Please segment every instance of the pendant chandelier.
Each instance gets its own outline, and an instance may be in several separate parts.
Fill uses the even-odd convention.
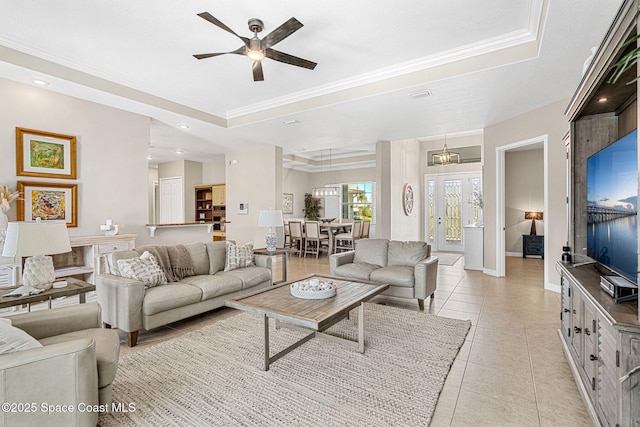
[[[445,141],[444,146],[442,152],[438,153],[432,155],[432,165],[446,165],[456,163],[460,163],[460,153],[450,151],[447,146],[446,139],[446,133],[445,136]]]
[[[314,187],[311,192],[314,197],[322,197],[335,196],[339,196],[339,187],[335,186],[332,186],[330,181],[329,185],[320,187]],[[331,149],[329,149],[329,176],[331,182]],[[323,150],[321,150],[321,176],[323,172]]]

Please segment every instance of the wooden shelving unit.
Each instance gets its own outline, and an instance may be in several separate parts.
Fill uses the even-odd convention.
[[[195,186],[195,222],[213,223],[213,240],[226,240],[226,234],[225,226],[226,220],[226,189],[224,184],[209,184],[205,185],[199,185]]]

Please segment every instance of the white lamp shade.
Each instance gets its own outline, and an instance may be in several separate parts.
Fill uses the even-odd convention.
[[[64,253],[71,251],[70,240],[65,222],[55,221],[38,221],[36,222],[10,222],[7,229],[4,248],[2,254],[5,257],[24,257],[42,255],[48,255]]]
[[[258,226],[263,227],[276,227],[284,225],[282,211],[280,210],[259,210],[259,219]]]

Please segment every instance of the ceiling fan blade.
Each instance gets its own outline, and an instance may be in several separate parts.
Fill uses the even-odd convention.
[[[197,15],[213,24],[226,31],[234,35],[242,40],[247,47],[249,44],[249,39],[241,36],[236,33],[216,18],[207,12],[202,12]]]
[[[204,59],[217,56],[228,54],[234,54],[245,55],[246,53],[246,49],[248,49],[244,46],[241,46],[241,47],[233,51],[227,52],[212,53],[204,54],[200,54],[192,55],[196,58],[200,60],[200,59]]]
[[[264,81],[263,71],[261,63],[261,61],[254,61],[252,66],[253,74],[254,81]]]
[[[272,49],[268,48],[265,52],[265,56],[273,60],[308,69],[312,70],[316,67],[317,63],[310,61],[291,55]]]
[[[262,43],[266,48],[273,46],[304,26],[296,18],[292,17],[287,21],[267,35],[262,39]]]

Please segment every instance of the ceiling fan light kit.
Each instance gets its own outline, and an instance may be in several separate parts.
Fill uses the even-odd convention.
[[[208,12],[202,12],[197,15],[202,18],[243,40],[244,45],[234,51],[202,54],[195,54],[194,57],[199,60],[226,54],[234,54],[243,55],[254,61],[252,67],[254,81],[263,81],[264,79],[261,61],[266,57],[276,61],[312,70],[316,67],[317,63],[313,62],[270,48],[304,26],[295,18],[291,18],[262,39],[258,38],[257,33],[261,32],[264,28],[264,24],[260,19],[252,18],[248,21],[249,30],[253,32],[253,38],[249,38],[241,36],[236,33]]]

